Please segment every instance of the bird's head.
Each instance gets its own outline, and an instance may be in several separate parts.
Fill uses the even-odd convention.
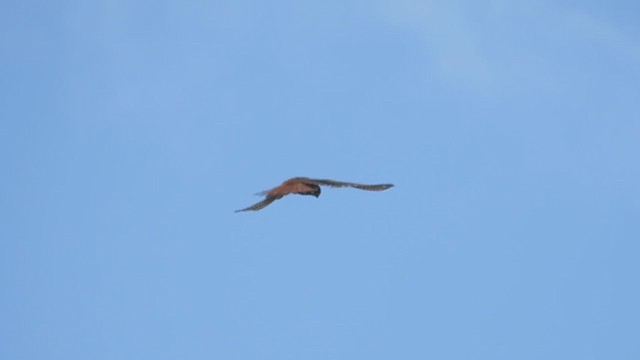
[[[321,192],[320,186],[319,186],[316,184],[307,184],[314,189],[310,193],[310,195],[312,195],[316,197],[317,198],[320,196]]]

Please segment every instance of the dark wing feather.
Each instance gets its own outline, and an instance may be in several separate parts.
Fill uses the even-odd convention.
[[[244,209],[237,210],[234,212],[255,211],[262,209],[281,197],[266,197],[265,199]]]
[[[373,184],[371,185],[355,183],[334,181],[335,180],[321,179],[309,179],[305,182],[315,183],[313,184],[335,187],[350,187],[370,191],[380,191],[388,189],[394,186],[393,184]]]

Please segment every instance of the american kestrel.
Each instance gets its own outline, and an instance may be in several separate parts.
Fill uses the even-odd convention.
[[[303,177],[295,177],[285,181],[278,187],[258,193],[257,195],[264,195],[265,199],[249,207],[239,210],[234,212],[253,211],[257,211],[267,206],[276,200],[290,194],[309,195],[319,197],[321,191],[319,186],[342,187],[351,187],[363,190],[372,191],[381,191],[386,190],[394,186],[393,184],[380,184],[370,185],[337,181],[322,179],[314,179]]]

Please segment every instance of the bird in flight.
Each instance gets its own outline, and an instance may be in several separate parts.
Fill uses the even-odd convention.
[[[296,177],[287,180],[275,188],[258,193],[257,195],[264,195],[265,199],[255,204],[243,209],[237,210],[234,212],[256,211],[264,208],[276,200],[280,199],[285,196],[290,194],[309,195],[319,197],[321,191],[319,186],[342,187],[350,187],[370,191],[381,191],[386,190],[394,186],[393,184],[380,184],[370,185],[321,179],[314,179],[303,177]]]

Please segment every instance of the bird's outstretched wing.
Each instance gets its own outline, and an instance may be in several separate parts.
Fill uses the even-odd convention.
[[[337,181],[325,179],[308,179],[307,182],[313,183],[319,185],[334,187],[350,187],[370,191],[381,191],[386,190],[394,186],[393,184],[371,184],[373,185],[354,183]]]
[[[234,211],[237,212],[252,211],[256,211],[262,209],[270,204],[276,200],[282,198],[280,197],[270,197],[268,196],[263,200],[246,208]]]

